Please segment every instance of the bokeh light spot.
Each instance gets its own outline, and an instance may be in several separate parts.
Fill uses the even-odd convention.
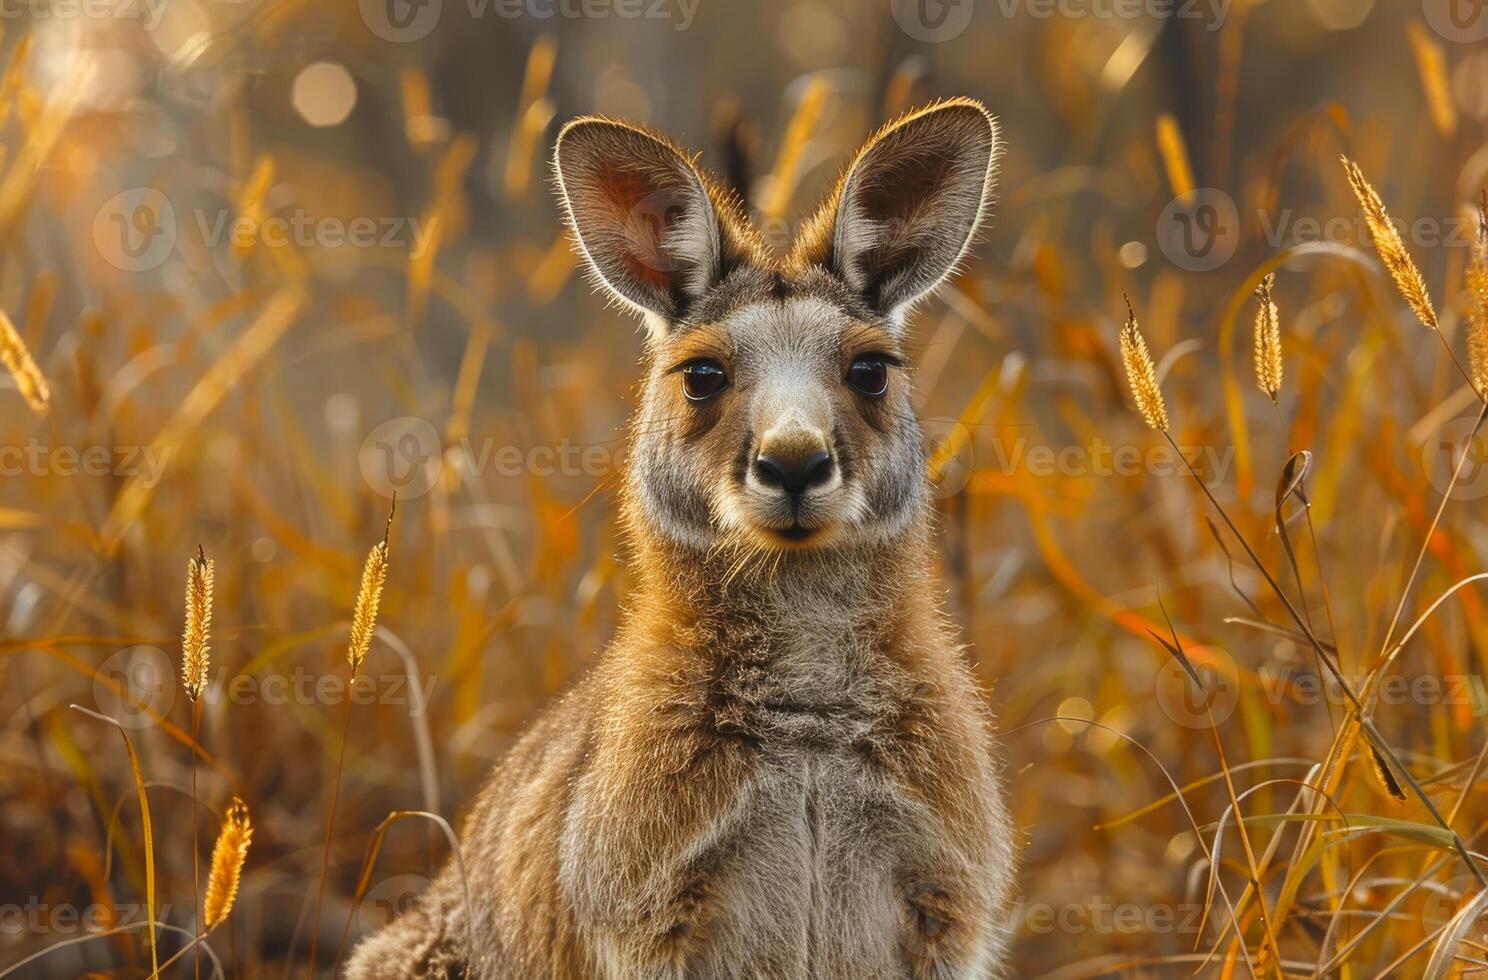
[[[1327,29],[1337,31],[1354,29],[1363,24],[1374,8],[1374,0],[1308,0],[1308,6],[1315,19]]]
[[[1091,703],[1083,697],[1070,697],[1061,702],[1057,709],[1056,714],[1062,718],[1089,720],[1095,716]],[[1076,721],[1061,720],[1059,724],[1069,733],[1074,734],[1086,731],[1088,727]]]
[[[295,77],[292,88],[292,99],[295,109],[308,124],[315,127],[330,127],[338,125],[347,118],[355,106],[357,98],[356,83],[347,69],[338,63],[319,62],[306,67]]]

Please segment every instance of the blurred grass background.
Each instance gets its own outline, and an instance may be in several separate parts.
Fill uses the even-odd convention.
[[[1252,569],[1230,565],[1206,526],[1206,500],[1127,405],[1115,340],[1129,294],[1159,360],[1179,445],[1193,448],[1214,492],[1278,575],[1285,559],[1271,516],[1281,465],[1296,449],[1315,454],[1307,484],[1322,573],[1303,548],[1304,600],[1353,680],[1373,664],[1450,472],[1446,452],[1469,441],[1476,397],[1380,273],[1337,156],[1346,152],[1365,168],[1399,219],[1459,351],[1461,284],[1476,224],[1468,214],[1488,171],[1488,48],[1433,0],[1235,0],[1231,3],[788,0],[549,4],[165,0],[83,9],[38,1],[5,8],[0,103],[0,300],[52,388],[46,415],[0,388],[0,827],[0,968],[89,931],[58,910],[100,910],[104,925],[143,920],[146,861],[132,779],[118,735],[69,703],[126,719],[150,787],[159,921],[191,930],[190,704],[175,681],[186,562],[200,545],[216,564],[216,625],[200,734],[201,859],[233,794],[246,800],[256,829],[235,914],[210,940],[231,976],[288,976],[302,969],[346,698],[344,648],[362,563],[399,495],[368,703],[352,705],[320,949],[338,945],[372,831],[391,810],[429,809],[452,819],[523,726],[604,648],[629,585],[611,507],[641,340],[578,276],[551,197],[546,158],[561,121],[593,111],[650,123],[698,151],[782,237],[817,202],[851,152],[887,117],[941,95],[978,97],[999,116],[1007,146],[993,223],[958,282],[916,317],[920,401],[942,465],[941,538],[949,602],[1004,730],[1013,812],[1025,835],[1016,976],[1250,974],[1217,898],[1207,920],[1205,853],[1162,771],[1184,785],[1223,772],[1215,737],[1184,701],[1186,682],[1148,629],[1167,635],[1158,598],[1215,685],[1220,744],[1248,814],[1278,814],[1326,756],[1346,709],[1293,687],[1317,668],[1296,639],[1227,619],[1284,621]],[[1256,822],[1252,843],[1277,848],[1263,889],[1274,908],[1287,869],[1306,867],[1276,934],[1289,975],[1419,975],[1440,926],[1479,889],[1438,838],[1376,826],[1326,830],[1327,857],[1303,866],[1294,824]],[[1444,686],[1380,708],[1375,719],[1471,843],[1488,818],[1474,761],[1488,742],[1481,685],[1488,622],[1471,584],[1425,621],[1393,669]],[[1403,622],[1483,564],[1480,446],[1435,531]],[[448,852],[437,832],[405,822],[389,831],[351,938],[407,901]],[[1275,408],[1250,379],[1250,294],[1266,264],[1276,265],[1288,378]],[[148,976],[139,929],[58,948],[17,976]],[[1335,798],[1341,811],[1424,824],[1418,805],[1393,801],[1357,751]],[[1230,799],[1221,779],[1185,793],[1198,824],[1217,822]],[[1248,876],[1230,820],[1221,874],[1236,899]],[[1247,951],[1262,956],[1264,925],[1243,915]],[[1480,928],[1459,955],[1486,960]]]

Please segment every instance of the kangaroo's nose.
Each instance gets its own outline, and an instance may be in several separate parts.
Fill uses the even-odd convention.
[[[767,486],[777,487],[792,495],[800,495],[809,489],[826,483],[831,479],[834,469],[834,463],[830,453],[823,450],[801,455],[757,455],[754,464],[755,475],[759,482]]]

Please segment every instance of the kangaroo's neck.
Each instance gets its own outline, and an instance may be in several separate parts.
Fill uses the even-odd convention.
[[[895,643],[895,636],[916,623],[929,624],[938,620],[938,594],[933,570],[929,514],[921,514],[892,538],[871,544],[780,552],[717,548],[704,552],[674,543],[643,524],[631,524],[641,583],[634,607],[640,618],[671,634],[672,639],[710,655],[750,657],[829,648],[872,649]]]

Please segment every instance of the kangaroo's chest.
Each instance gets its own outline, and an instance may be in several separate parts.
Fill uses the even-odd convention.
[[[755,963],[757,977],[868,978],[901,976],[899,940],[903,917],[898,879],[904,840],[918,821],[900,793],[873,773],[852,745],[826,740],[819,731],[803,742],[762,749],[754,773],[737,799],[717,842],[719,859],[709,885],[712,912],[706,939],[689,965],[688,977],[738,977],[738,963]]]
[[[648,905],[630,929],[659,934],[656,941],[681,968],[670,976],[692,980],[809,980],[902,978],[916,973],[915,931],[926,919],[916,908],[926,882],[945,881],[962,871],[960,859],[945,850],[946,831],[922,784],[928,774],[909,765],[922,736],[910,702],[917,690],[896,676],[859,669],[852,647],[771,660],[739,659],[701,685],[680,687],[678,698],[652,715],[671,724],[672,744],[691,746],[672,758],[687,797],[697,802],[699,818],[636,859],[639,863],[596,872],[610,894],[641,881]],[[651,805],[664,810],[668,801],[658,797]]]

